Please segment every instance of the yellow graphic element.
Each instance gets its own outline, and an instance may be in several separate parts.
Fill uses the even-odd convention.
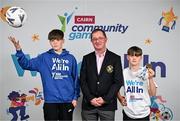
[[[170,22],[172,22],[176,20],[177,20],[178,17],[176,16],[175,15],[173,11],[173,8],[171,8],[170,11],[166,12],[162,12],[163,19],[165,20],[165,26],[169,26]]]
[[[21,100],[25,100],[27,102],[31,101],[35,101],[35,105],[39,105],[42,101],[41,99],[36,99],[36,98],[33,94],[32,96],[28,96],[20,98],[18,99]]]
[[[35,100],[35,96],[34,95],[32,96],[26,96],[18,98],[19,100],[23,101],[23,100],[27,102],[30,101],[34,101]]]
[[[161,117],[160,111],[158,111],[155,113],[156,117],[156,121],[159,121],[160,115]]]
[[[38,41],[39,39],[39,35],[37,34],[33,34],[32,39],[34,41]]]
[[[6,14],[7,10],[12,6],[5,6],[7,7],[0,8],[0,17],[5,23],[6,21]]]
[[[150,40],[149,38],[145,40],[145,44],[148,45],[152,44],[152,40]]]
[[[35,96],[34,95],[32,96],[28,96],[26,97],[26,101],[34,101],[35,100]]]
[[[176,21],[178,17],[176,16],[175,15],[173,11],[173,8],[171,8],[170,11],[166,12],[163,11],[162,14],[162,16],[159,21],[159,25],[161,25],[163,21],[164,21],[162,29],[164,31],[169,32],[170,28],[171,30],[175,29]]]
[[[29,97],[29,99],[35,102],[35,105],[37,105],[41,104],[42,100],[43,100],[42,93],[41,91],[40,93],[38,88],[33,88],[35,89],[28,91],[33,94],[35,94],[33,96],[35,97]]]
[[[39,105],[42,101],[43,100],[38,99],[35,101],[35,105]]]

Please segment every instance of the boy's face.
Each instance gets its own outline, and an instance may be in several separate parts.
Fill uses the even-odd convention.
[[[49,41],[51,46],[54,50],[58,52],[61,51],[62,51],[64,42],[64,39],[53,39],[55,40],[51,40]]]
[[[142,56],[130,55],[128,55],[127,58],[129,62],[129,65],[132,66],[139,66],[142,58]]]

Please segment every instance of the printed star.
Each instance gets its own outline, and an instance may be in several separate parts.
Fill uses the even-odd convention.
[[[38,41],[39,39],[39,35],[38,34],[34,34],[32,37],[33,42],[34,41]]]
[[[152,40],[148,39],[146,39],[145,42],[146,45],[148,45],[152,44]]]

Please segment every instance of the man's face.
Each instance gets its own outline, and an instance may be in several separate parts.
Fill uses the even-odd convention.
[[[98,51],[100,51],[106,49],[106,45],[107,39],[103,34],[101,31],[98,31],[92,34],[92,38],[91,41],[93,45],[95,50]]]

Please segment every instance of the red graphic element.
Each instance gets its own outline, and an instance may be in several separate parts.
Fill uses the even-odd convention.
[[[75,24],[95,24],[95,16],[75,16],[74,20]]]

